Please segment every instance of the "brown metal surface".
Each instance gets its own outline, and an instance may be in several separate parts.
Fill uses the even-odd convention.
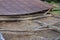
[[[38,12],[49,9],[50,7],[51,9],[51,5],[50,5],[39,0],[0,0],[0,15],[15,15],[26,14]]]

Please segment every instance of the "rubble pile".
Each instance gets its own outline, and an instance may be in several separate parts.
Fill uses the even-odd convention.
[[[47,3],[48,2],[43,2],[39,0],[0,0],[0,32],[1,32],[3,37],[0,38],[5,38],[5,40],[58,40],[60,37],[60,18],[58,17],[54,17],[51,13],[51,12],[53,8],[53,6],[52,5]]]

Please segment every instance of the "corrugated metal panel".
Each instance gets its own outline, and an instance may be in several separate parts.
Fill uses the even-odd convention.
[[[0,15],[14,15],[27,14],[37,12],[39,12],[43,10],[47,10],[47,9],[51,8],[51,5],[50,5],[39,0],[0,0]]]

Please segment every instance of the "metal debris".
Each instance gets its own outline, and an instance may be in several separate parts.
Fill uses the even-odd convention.
[[[45,3],[39,0],[1,0],[0,3],[0,15],[17,15],[26,14],[30,14],[38,12],[43,12],[41,11],[47,10],[53,7],[52,6],[52,5],[47,4],[49,3]]]
[[[0,32],[0,40],[5,40],[2,34]]]

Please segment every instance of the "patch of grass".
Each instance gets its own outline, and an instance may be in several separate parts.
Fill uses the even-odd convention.
[[[60,11],[53,11],[55,12],[51,12],[54,14],[60,14]]]
[[[57,7],[53,9],[52,13],[55,14],[60,14],[60,7]]]

